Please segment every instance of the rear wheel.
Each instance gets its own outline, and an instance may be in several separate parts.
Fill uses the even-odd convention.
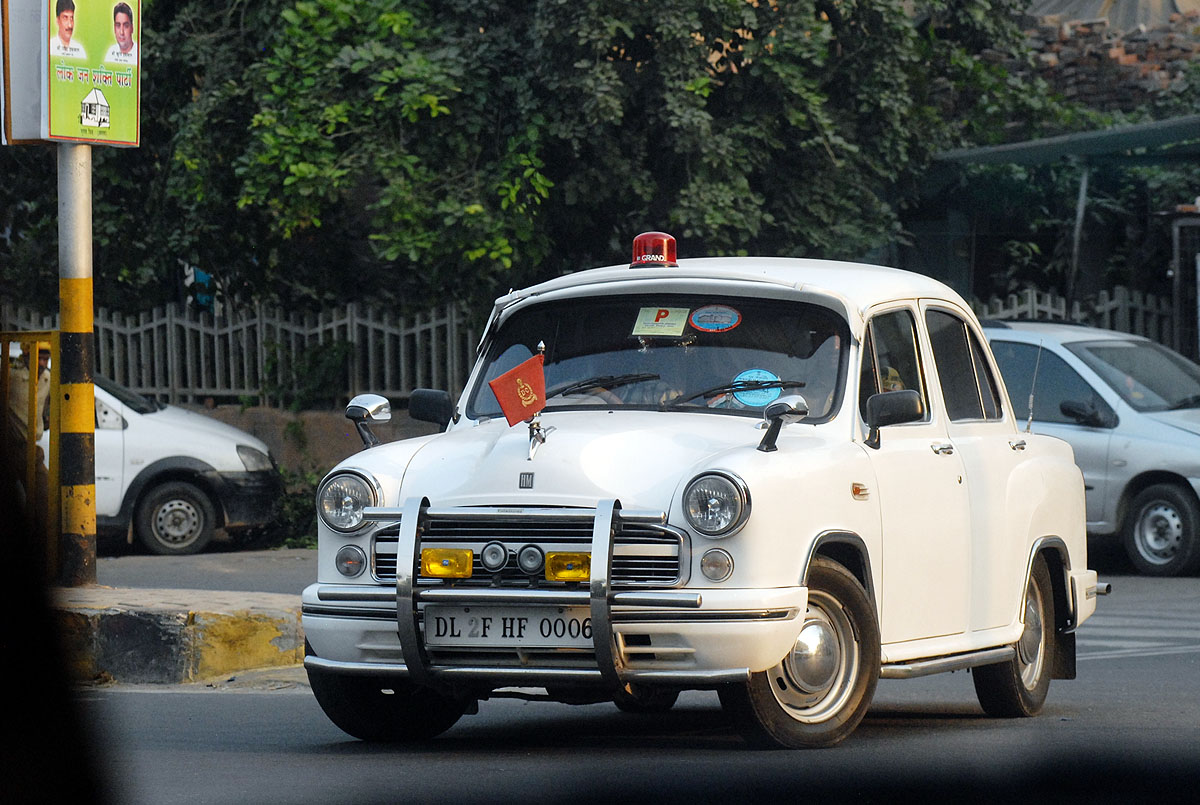
[[[410,742],[430,739],[450,728],[465,712],[468,701],[446,696],[430,689],[414,685],[403,680],[340,674],[309,668],[307,672],[314,696],[328,718],[343,731],[359,740],[381,742]]]
[[[216,517],[213,505],[206,494],[193,484],[180,481],[171,481],[159,485],[149,491],[138,505],[135,524],[136,533],[145,547],[153,553],[164,555],[179,555],[194,554],[204,549],[213,537]]]
[[[1157,484],[1146,488],[1133,499],[1126,520],[1123,537],[1125,550],[1139,573],[1157,576],[1173,576],[1188,573],[1200,563],[1200,513],[1193,497],[1178,487],[1167,484]]]
[[[720,693],[722,706],[732,715],[747,742],[766,748],[813,748],[833,746],[847,737],[860,723],[873,699],[880,668],[879,630],[873,606],[858,580],[840,564],[817,557],[810,566],[808,607],[793,648],[779,664],[764,672],[754,673],[747,684],[727,686]]]
[[[1050,684],[1055,630],[1053,595],[1050,574],[1044,559],[1038,557],[1027,585],[1024,607],[1024,629],[1015,647],[1015,656],[1009,661],[972,669],[972,676],[979,703],[987,714],[996,717],[1024,717],[1037,715],[1044,705]]]

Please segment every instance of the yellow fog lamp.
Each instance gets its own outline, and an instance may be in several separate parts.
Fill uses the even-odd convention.
[[[473,556],[471,549],[442,549],[421,549],[421,572],[423,576],[438,578],[470,578],[472,574]]]
[[[552,581],[588,581],[590,577],[590,554],[585,552],[551,552],[546,554],[545,579]]]

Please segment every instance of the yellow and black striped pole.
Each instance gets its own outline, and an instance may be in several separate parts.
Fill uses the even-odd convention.
[[[96,582],[96,532],[94,430],[94,392],[92,370],[94,344],[93,315],[91,169],[91,145],[62,143],[58,148],[59,266],[60,320],[59,367],[60,461],[61,538],[59,556],[59,582],[69,587]]]

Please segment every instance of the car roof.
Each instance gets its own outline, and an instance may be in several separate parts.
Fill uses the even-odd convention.
[[[1124,341],[1147,341],[1144,337],[1128,333],[1065,322],[1051,321],[1006,321],[984,320],[982,324],[989,338],[1003,338],[1004,333],[1026,334],[1052,340],[1061,344],[1088,341],[1119,340]],[[1029,338],[1022,338],[1018,340],[1032,340]]]
[[[889,267],[859,263],[802,258],[755,257],[710,257],[704,258],[679,259],[677,267],[632,267],[626,265],[616,265],[575,272],[514,292],[497,300],[497,308],[503,308],[520,299],[563,290],[646,280],[713,281],[731,281],[789,288],[839,297],[850,309],[862,311],[880,303],[898,299],[932,298],[950,300],[967,307],[960,295],[942,282],[927,276]]]

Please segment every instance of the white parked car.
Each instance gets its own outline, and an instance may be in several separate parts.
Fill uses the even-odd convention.
[[[1070,324],[1043,322],[994,322],[985,328],[1009,391],[1018,420],[1028,420],[1031,386],[1034,394],[1032,429],[1070,442],[1086,484],[1088,530],[1096,536],[1120,539],[1133,565],[1144,574],[1168,576],[1200,570],[1200,367],[1173,351],[1140,336]]]
[[[203,550],[219,527],[233,533],[272,522],[282,489],[280,476],[266,444],[245,432],[204,415],[150,400],[103,377],[95,377],[95,474],[97,531],[135,535],[148,550],[160,554],[190,554]]]
[[[879,677],[903,678],[970,668],[983,710],[996,716],[1029,716],[1041,710],[1051,679],[1075,676],[1075,633],[1104,589],[1086,563],[1083,481],[1065,442],[1019,431],[979,323],[959,295],[928,277],[873,266],[799,259],[733,258],[675,260],[675,240],[659,232],[636,238],[633,262],[562,277],[497,299],[466,389],[456,403],[444,392],[418,391],[409,402],[411,416],[445,425],[442,434],[377,445],[368,424],[391,417],[387,399],[359,396],[347,408],[369,447],[338,464],[318,487],[319,561],[317,580],[302,593],[307,671],[318,703],[341,730],[365,740],[423,740],[449,728],[480,699],[508,695],[576,703],[615,700],[624,710],[666,709],[682,689],[714,689],[749,742],[772,747],[835,745],[854,730],[870,705]]]

